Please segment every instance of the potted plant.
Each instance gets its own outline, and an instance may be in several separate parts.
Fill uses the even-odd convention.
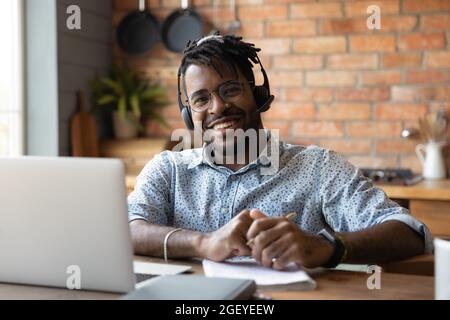
[[[126,139],[136,137],[139,132],[143,132],[144,128],[143,124],[144,120],[153,120],[165,126],[168,125],[160,113],[162,107],[167,105],[165,89],[158,84],[151,84],[149,80],[144,78],[137,72],[133,70],[126,65],[120,65],[116,64],[112,68],[108,76],[95,78],[91,83],[91,88],[95,106],[102,108],[108,108],[112,113],[112,117],[114,132],[117,139]]]

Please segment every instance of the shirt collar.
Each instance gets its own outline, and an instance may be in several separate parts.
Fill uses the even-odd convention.
[[[264,130],[264,134],[267,140],[266,148],[260,154],[257,159],[247,165],[236,172],[245,171],[256,166],[269,167],[272,163],[271,156],[270,158],[272,145],[271,140],[272,138],[270,130],[266,129],[262,129]],[[194,168],[202,164],[208,165],[214,168],[221,167],[216,165],[211,158],[207,151],[206,144],[205,142],[203,146],[200,150],[202,153],[197,153],[195,158],[191,162],[188,167],[188,169]]]
[[[197,153],[196,152],[194,158],[190,163],[188,166],[188,169],[191,169],[196,167],[203,163],[204,145],[203,148],[197,150],[201,151]]]

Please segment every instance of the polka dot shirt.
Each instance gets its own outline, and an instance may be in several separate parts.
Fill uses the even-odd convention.
[[[257,208],[269,216],[281,216],[291,212],[297,212],[296,225],[306,232],[316,233],[326,226],[337,232],[351,232],[365,229],[388,220],[397,220],[405,223],[424,237],[426,254],[432,252],[432,237],[427,227],[409,214],[408,210],[389,199],[381,188],[374,187],[370,180],[362,176],[354,166],[335,152],[315,146],[304,147],[280,142],[279,164],[277,172],[271,175],[262,174],[261,168],[268,164],[259,159],[235,172],[225,167],[217,165],[208,160],[202,148],[176,152],[166,151],[154,157],[139,174],[135,188],[128,198],[129,221],[141,219],[154,224],[171,226],[201,232],[209,232],[219,229],[244,209]]]

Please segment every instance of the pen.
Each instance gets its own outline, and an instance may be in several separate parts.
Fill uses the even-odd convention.
[[[287,219],[292,222],[297,217],[297,213],[295,212],[290,212],[292,213],[288,213],[285,217]],[[254,238],[250,239],[247,243],[247,246],[252,247],[254,242]]]

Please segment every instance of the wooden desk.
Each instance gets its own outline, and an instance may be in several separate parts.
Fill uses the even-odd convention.
[[[315,300],[326,299],[336,299],[340,300],[349,299],[367,300],[372,299],[399,299],[403,300],[414,299],[434,299],[434,278],[429,276],[424,276],[384,273],[381,274],[381,290],[369,290],[366,285],[369,274],[361,273],[338,271],[328,271],[313,275],[313,276],[317,283],[317,289],[312,291],[296,291],[296,284],[290,285],[285,285],[274,288],[259,288],[262,293],[276,299],[311,299]],[[4,284],[0,284],[0,299],[117,299],[122,295],[109,293],[77,291],[72,291],[60,289]],[[172,263],[192,266],[194,274],[203,275],[202,267],[200,261],[184,260],[177,260]],[[135,261],[145,261],[162,263],[160,259],[144,257],[135,257]]]
[[[391,273],[396,273],[416,275],[430,276],[434,276],[434,255],[423,255],[421,256],[413,257],[413,258],[401,261],[389,263],[382,265],[384,271]]]

